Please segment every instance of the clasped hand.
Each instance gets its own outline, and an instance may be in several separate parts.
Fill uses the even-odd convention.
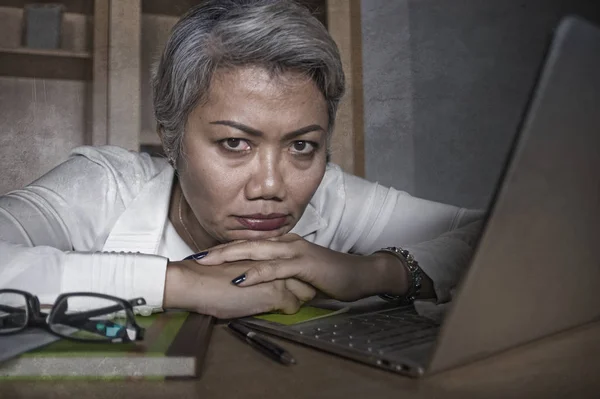
[[[295,313],[303,303],[312,299],[318,291],[338,300],[350,301],[378,293],[399,289],[404,278],[403,269],[392,256],[381,254],[362,256],[337,252],[309,242],[295,234],[288,234],[277,238],[251,241],[236,241],[211,248],[205,258],[194,261],[175,262],[169,265],[177,267],[179,296],[185,295],[188,299],[178,301],[178,306],[223,318],[231,318],[272,311],[280,311],[284,313]]]

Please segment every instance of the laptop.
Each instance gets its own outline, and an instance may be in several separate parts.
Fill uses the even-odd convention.
[[[483,230],[470,264],[442,321],[438,323],[419,315],[413,307],[392,307],[366,312],[348,312],[288,326],[254,318],[241,319],[251,328],[394,372],[416,377],[445,370],[600,318],[600,29],[577,17],[565,17],[557,28],[536,86],[490,206]]]

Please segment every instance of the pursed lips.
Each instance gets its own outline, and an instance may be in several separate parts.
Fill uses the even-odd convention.
[[[265,231],[277,230],[286,224],[288,216],[287,214],[277,213],[272,213],[270,214],[256,214],[236,216],[236,218],[239,222],[242,225],[250,230]]]

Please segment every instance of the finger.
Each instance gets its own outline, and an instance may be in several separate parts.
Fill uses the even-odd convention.
[[[197,263],[207,266],[210,265],[218,265],[228,262],[232,262],[244,260],[254,260],[258,261],[262,260],[285,259],[289,259],[295,257],[299,252],[298,246],[294,245],[290,242],[282,242],[263,240],[255,241],[248,241],[218,248],[209,251],[208,255],[201,259],[197,260]]]
[[[216,245],[207,249],[206,248],[206,252],[210,253],[210,252],[224,248],[231,246],[240,244],[249,241],[247,240],[235,240],[233,241],[232,241]]]
[[[254,241],[267,241],[286,242],[290,242],[303,239],[298,234],[292,233],[288,233],[283,235],[269,238],[262,240],[253,240]],[[206,250],[208,251],[212,251],[223,248],[247,242],[252,240],[242,240],[236,240],[214,246]]]
[[[263,262],[256,266],[249,269],[243,274],[233,279],[232,284],[245,287],[272,281],[298,277],[299,279],[309,283],[312,282],[304,276],[306,268],[301,266],[294,262],[271,261]]]
[[[284,314],[296,314],[302,305],[302,304],[294,295],[289,292],[286,292],[285,297],[286,295],[286,301],[284,301],[283,305],[280,310]]]
[[[293,294],[299,300],[303,303],[307,302],[311,300],[315,297],[317,292],[315,288],[310,285],[299,280],[294,278],[292,278],[283,280],[285,284],[285,288]]]
[[[247,241],[249,240],[235,240],[233,241],[232,241],[214,246],[209,248],[207,251],[209,251],[209,252],[214,250],[224,248],[232,245],[236,245]]]
[[[230,242],[218,245],[210,248],[205,251],[195,254],[188,256],[183,260],[194,260],[201,264],[207,265],[220,264],[218,263],[212,263],[217,261],[213,259],[213,256],[211,256],[212,261],[205,260],[204,262],[198,262],[203,259],[210,253],[219,252],[217,251],[222,249],[248,242],[248,240],[236,240]],[[291,242],[299,240],[303,240],[300,236],[294,233],[289,233],[282,236],[274,237],[264,240],[254,240],[254,242],[264,241],[285,242]]]
[[[281,236],[273,237],[266,239],[267,241],[286,242],[291,242],[302,239],[303,238],[294,233],[288,233]]]
[[[285,284],[283,281],[275,281],[271,286],[277,293],[276,295],[272,295],[272,297],[277,299],[274,305],[274,310],[278,310],[285,314],[293,314],[297,312],[302,304],[302,302],[290,291],[284,288]]]
[[[247,241],[245,240],[235,240],[237,241],[233,241],[226,243],[217,245],[213,247],[209,248],[197,253],[192,254],[184,258],[183,260],[193,260],[198,261],[202,259],[208,255],[211,251],[229,246],[238,244]]]

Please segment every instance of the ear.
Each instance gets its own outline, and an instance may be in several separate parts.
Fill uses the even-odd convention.
[[[174,168],[176,168],[176,165],[175,158],[167,151],[164,140],[164,136],[162,126],[157,121],[156,126],[156,132],[159,137],[160,138],[163,151],[167,159],[169,164]]]
[[[164,143],[163,136],[163,132],[162,127],[159,122],[156,122],[156,132],[159,137],[160,138],[163,149],[163,152],[165,148]]]

